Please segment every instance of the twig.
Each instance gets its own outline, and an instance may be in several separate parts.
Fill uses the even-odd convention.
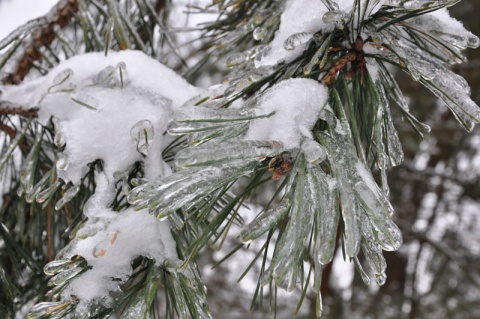
[[[19,105],[6,101],[0,101],[0,116],[3,115],[16,115],[29,118],[37,118],[38,116],[38,108],[32,108],[26,109],[23,107]]]
[[[43,47],[47,47],[55,40],[55,27],[57,26],[63,28],[68,25],[78,8],[77,0],[61,0],[52,10],[53,14],[48,14],[45,16],[47,21],[46,26],[33,31],[29,42],[23,52],[23,55],[19,58],[16,66],[13,72],[5,77],[1,82],[5,85],[15,85],[21,83],[30,71],[33,65],[34,61],[40,60],[42,56],[40,49]]]

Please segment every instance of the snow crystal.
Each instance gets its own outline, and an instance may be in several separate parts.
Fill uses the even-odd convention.
[[[308,79],[290,79],[281,82],[270,89],[262,98],[258,106],[266,115],[275,112],[271,117],[254,120],[251,124],[246,139],[249,140],[274,140],[282,142],[285,148],[289,149],[299,147],[303,137],[311,138],[310,132],[321,113],[325,109],[328,94],[326,87],[314,80]]]

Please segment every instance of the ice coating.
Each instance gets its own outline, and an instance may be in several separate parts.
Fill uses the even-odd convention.
[[[262,98],[258,106],[265,114],[276,112],[271,117],[254,120],[251,124],[246,139],[249,140],[272,140],[281,142],[286,149],[299,147],[303,138],[311,138],[311,129],[319,117],[322,117],[322,112],[325,108],[328,95],[326,87],[314,80],[308,79],[290,79],[281,82],[270,89]]]

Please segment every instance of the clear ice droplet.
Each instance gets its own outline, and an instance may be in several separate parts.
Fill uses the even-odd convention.
[[[142,155],[147,156],[149,151],[150,142],[154,136],[154,128],[150,120],[141,120],[134,124],[131,129],[130,133],[132,138],[137,144],[137,151],[141,153]]]
[[[309,32],[299,32],[301,33],[296,33],[291,35],[285,40],[283,45],[285,50],[290,51],[307,42],[311,39],[312,39],[313,34]]]
[[[253,34],[253,38],[258,41],[262,41],[265,36],[267,32],[267,29],[262,27],[258,27],[254,29]]]
[[[385,284],[386,280],[386,278],[387,278],[385,273],[381,273],[379,274],[375,274],[375,279],[377,284],[380,285],[380,286]]]

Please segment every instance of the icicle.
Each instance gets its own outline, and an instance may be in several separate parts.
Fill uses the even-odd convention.
[[[385,272],[387,265],[385,259],[382,254],[382,250],[380,245],[378,243],[370,222],[367,216],[363,215],[361,218],[361,224],[363,237],[362,244],[361,248],[369,264],[370,268],[373,272],[377,274]]]
[[[379,63],[379,72],[382,82],[387,83],[387,87],[391,88],[390,94],[393,101],[399,106],[406,118],[412,126],[418,133],[422,137],[426,134],[430,133],[431,128],[427,125],[418,121],[409,111],[409,107],[407,102],[397,83],[393,77],[385,67],[382,63]]]
[[[186,106],[181,108],[175,117],[176,122],[183,123],[208,122],[212,123],[221,122],[226,122],[247,121],[271,116],[273,114],[264,114],[261,110],[255,109],[212,109],[200,106]]]
[[[360,274],[363,281],[365,285],[370,285],[371,281],[369,276],[367,275],[362,266],[360,262],[357,257],[354,257],[353,259],[355,266],[357,270]]]
[[[44,175],[38,183],[34,186],[33,187],[30,192],[28,192],[25,196],[25,198],[28,203],[32,203],[37,195],[42,190],[53,175],[54,175],[55,171],[56,170],[52,169],[50,171],[44,174]]]
[[[313,33],[309,32],[299,32],[301,33],[296,33],[289,36],[284,42],[283,46],[285,50],[290,51],[307,42],[311,39],[312,39]]]
[[[188,174],[196,175],[199,171],[200,173],[200,169],[195,170],[190,168],[190,170],[180,171],[175,174],[159,180],[142,184],[132,189],[127,197],[127,201],[131,204],[136,206],[141,202],[150,199],[150,197],[154,196],[162,192],[166,189],[174,184],[191,178]]]
[[[338,193],[336,183],[333,179],[328,176],[319,168],[312,168],[313,180],[315,184],[312,189],[316,192],[312,195],[316,197],[315,202],[318,202],[317,219],[317,230],[315,246],[317,259],[320,264],[325,265],[329,263],[333,259],[336,243],[336,236],[340,214],[339,213],[337,201],[338,199]]]
[[[182,135],[192,133],[202,132],[229,128],[233,124],[229,122],[220,123],[202,122],[192,122],[186,123],[172,122],[167,129],[168,133],[174,135]]]
[[[65,259],[55,260],[51,262],[50,262],[44,266],[43,270],[46,275],[55,275],[60,272],[62,271],[71,270],[79,266],[83,261],[83,259],[78,259],[78,258],[73,260],[69,259]]]
[[[286,290],[284,291],[290,292],[294,291],[297,285],[297,274],[296,270],[293,265],[291,260],[289,260],[285,266],[283,265],[279,266],[279,269],[284,270],[286,270],[280,274],[277,274],[276,277],[275,281],[277,286],[282,288]]]
[[[97,110],[98,106],[98,102],[99,103],[97,99],[85,93],[81,92],[76,92],[78,93],[73,93],[70,98],[74,102],[89,109],[93,110]]]
[[[401,143],[396,130],[393,123],[390,107],[384,88],[381,82],[377,82],[377,86],[383,108],[385,112],[384,115],[384,123],[386,134],[387,148],[391,166],[395,166],[399,165],[403,162],[404,156]]]
[[[295,231],[294,230],[296,226],[295,215],[297,213],[292,211],[290,215],[291,216],[284,231],[278,241],[274,252],[270,266],[263,275],[262,280],[262,285],[267,285],[273,278],[282,288],[288,289],[289,278],[293,274],[286,276],[291,269],[294,256]],[[287,277],[287,282],[281,280],[286,277]]]
[[[218,128],[207,129],[203,131],[194,132],[187,135],[187,141],[189,145],[199,146],[214,139],[221,143],[221,142],[228,141],[229,132],[232,133],[231,137],[243,135],[248,128],[248,123],[243,125],[239,124],[235,125],[235,124],[228,126],[222,126]]]
[[[278,283],[276,284],[283,288],[288,289],[289,283],[289,278],[292,274],[288,277],[287,274],[291,269],[292,265],[294,245],[294,233],[291,228],[296,226],[291,226],[292,221],[291,219],[287,225],[286,231],[282,235],[277,244],[272,260],[270,267],[264,272],[262,279],[262,285],[266,285],[273,279]],[[281,280],[287,277],[287,282]]]
[[[226,60],[226,66],[229,68],[233,68],[242,64],[246,62],[248,58],[248,55],[244,52],[240,52],[242,53],[235,53],[230,55]]]
[[[147,120],[140,120],[131,127],[130,134],[133,140],[134,139],[137,144],[137,151],[143,155],[148,156],[150,144],[149,141],[153,140],[154,134],[154,129],[151,121]]]
[[[42,203],[48,200],[57,190],[61,183],[58,181],[55,182],[55,183],[50,186],[46,189],[36,195],[36,199],[37,203]]]
[[[288,291],[292,291],[296,288],[299,269],[298,261],[300,261],[303,253],[308,246],[308,242],[312,228],[314,215],[309,209],[310,208],[309,201],[312,197],[309,189],[309,185],[307,170],[307,163],[302,155],[297,159],[298,163],[298,170],[294,192],[292,198],[292,203],[289,214],[290,218],[284,234],[281,239],[275,251],[271,266],[270,267],[273,271],[272,275],[278,285],[284,288]]]
[[[264,211],[259,215],[251,222],[248,225],[244,226],[239,236],[239,238],[242,242],[246,243],[259,237],[272,228],[282,219],[287,215],[291,204],[284,200],[277,206],[268,210]]]
[[[80,187],[79,185],[75,185],[70,188],[64,193],[62,198],[55,204],[55,210],[59,210],[67,203],[77,195],[80,189]]]
[[[401,232],[395,224],[390,220],[391,213],[393,210],[389,202],[384,199],[380,199],[380,194],[372,189],[363,182],[359,182],[355,184],[355,189],[362,204],[362,206],[368,214],[371,223],[377,232],[377,238],[379,243],[383,249],[390,251],[398,250],[402,242],[402,237]]]
[[[55,260],[51,262],[50,262],[44,266],[43,270],[46,275],[54,275],[59,272],[72,263],[72,261],[68,259],[66,260]]]
[[[37,135],[33,146],[25,159],[25,163],[21,169],[21,173],[20,180],[24,190],[27,193],[31,191],[33,187],[33,180],[34,180],[36,164],[38,160],[38,155],[43,137],[43,131],[41,134],[37,133]]]
[[[235,143],[215,144],[198,147],[189,147],[178,152],[175,158],[175,165],[178,167],[185,167],[203,165],[214,163],[223,162],[227,160],[231,160],[247,158],[260,160],[277,155],[283,151],[283,147],[282,144],[274,141],[236,141]]]
[[[83,271],[84,271],[84,269],[80,267],[75,267],[77,268],[74,268],[62,271],[50,279],[48,283],[48,286],[58,286],[62,285],[68,281],[69,280],[73,278]]]
[[[442,68],[442,75],[437,77],[432,82],[425,82],[424,85],[431,90],[434,94],[445,102],[457,119],[458,121],[462,123],[467,131],[472,131],[475,123],[480,123],[480,109],[470,97],[471,91],[466,81],[460,76],[445,68]]]
[[[385,168],[384,170],[380,170],[381,180],[381,188],[383,192],[386,197],[390,196],[390,188],[388,182],[387,170]]]
[[[354,162],[356,157],[355,148],[351,139],[350,129],[347,122],[338,122],[335,131],[335,139],[326,134],[319,135],[322,143],[327,149],[330,162],[334,171],[341,199],[342,207],[342,215],[345,227],[344,233],[346,241],[345,242],[346,252],[349,257],[354,257],[358,253],[360,244],[361,236],[360,228],[358,222],[358,217],[360,213],[360,207],[354,192],[352,182],[352,177],[356,170]]]
[[[45,317],[46,315],[50,318],[51,318],[50,314],[57,310],[61,309],[75,303],[74,301],[70,301],[66,302],[61,301],[59,302],[42,302],[35,305],[31,308],[27,316],[27,319],[33,319]]]
[[[156,189],[145,195],[148,202],[148,207],[150,211],[155,212],[158,218],[163,218],[178,209],[193,201],[201,196],[209,193],[238,178],[255,170],[258,165],[258,161],[246,160],[241,160],[237,161],[231,161],[219,167],[206,166],[199,170],[195,169],[186,169],[181,171],[186,175],[178,174],[172,175],[172,180],[167,178],[162,181],[169,183],[161,185],[162,191]]]

